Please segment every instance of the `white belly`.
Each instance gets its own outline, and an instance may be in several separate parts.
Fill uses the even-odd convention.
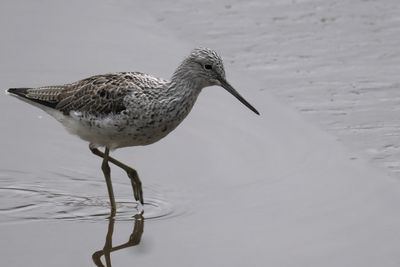
[[[76,112],[71,112],[70,116],[66,116],[60,112],[53,110],[50,114],[63,124],[66,129],[72,134],[79,136],[82,139],[89,142],[93,145],[98,146],[105,146],[111,149],[121,148],[121,147],[145,145],[151,144],[163,138],[176,128],[180,121],[170,121],[153,123],[140,120],[140,123],[136,123],[127,116],[117,115],[113,115],[101,118],[90,116],[84,116],[80,113]]]

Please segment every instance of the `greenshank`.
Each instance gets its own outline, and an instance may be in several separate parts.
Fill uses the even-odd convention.
[[[136,170],[110,156],[110,150],[126,147],[152,144],[164,137],[176,128],[190,112],[199,94],[204,87],[213,86],[221,86],[229,92],[252,111],[258,115],[258,111],[248,102],[227,82],[222,59],[215,51],[205,48],[196,48],[182,62],[177,68],[169,81],[139,72],[120,72],[93,76],[73,83],[56,86],[47,86],[35,88],[10,88],[7,92],[30,104],[39,107],[64,125],[69,132],[78,136],[82,139],[89,142],[89,147],[92,152],[103,159],[101,167],[106,181],[112,211],[115,215],[116,205],[111,180],[109,162],[123,169],[130,179],[135,200],[144,204],[141,182]],[[98,147],[104,147],[104,152],[100,151]]]

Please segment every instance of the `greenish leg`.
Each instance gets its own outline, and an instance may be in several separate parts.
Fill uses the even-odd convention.
[[[125,171],[130,179],[133,191],[134,196],[136,201],[139,201],[143,206],[144,204],[142,186],[141,182],[137,173],[134,169],[115,159],[114,158],[107,155],[96,148],[89,146],[89,147],[93,154],[103,158],[107,157],[107,160],[112,163],[121,168]]]
[[[107,188],[110,200],[111,208],[111,216],[112,218],[115,214],[116,210],[116,206],[114,194],[112,184],[110,172],[110,168],[108,163],[109,159],[109,150],[106,146],[105,151],[103,158],[103,161],[101,167],[103,171],[107,186]]]

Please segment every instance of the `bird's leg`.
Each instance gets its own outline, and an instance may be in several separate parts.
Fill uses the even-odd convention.
[[[142,185],[136,170],[115,159],[114,158],[107,155],[109,161],[119,167],[123,169],[127,174],[129,178],[130,178],[134,196],[136,201],[139,201],[143,206],[144,202],[143,197]],[[89,146],[89,147],[93,154],[103,158],[104,159],[106,155],[102,152],[96,148]]]
[[[110,172],[110,168],[108,163],[109,159],[109,148],[106,147],[105,150],[101,167],[103,171],[107,186],[107,188],[110,200],[111,208],[111,216],[112,218],[115,214],[116,210],[116,205],[114,195],[111,178]]]

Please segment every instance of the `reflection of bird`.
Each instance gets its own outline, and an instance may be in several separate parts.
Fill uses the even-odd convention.
[[[9,89],[7,92],[46,111],[64,125],[68,131],[89,142],[91,151],[98,156],[103,158],[102,169],[106,180],[112,211],[116,209],[110,174],[109,161],[125,170],[131,180],[135,199],[143,204],[143,197],[141,183],[135,170],[109,156],[109,150],[123,147],[152,144],[164,137],[178,126],[181,121],[187,116],[194,104],[202,88],[219,84],[255,113],[259,114],[257,110],[244,99],[226,80],[222,59],[215,51],[204,48],[193,49],[191,54],[185,59],[175,71],[170,81],[156,78],[149,75],[137,72],[126,72],[98,75],[69,84],[58,86],[48,86],[36,88],[23,88]],[[104,153],[97,149],[102,146],[106,147]]]
[[[105,244],[102,250],[97,251],[92,254],[93,261],[97,266],[102,267],[106,266],[111,267],[111,253],[119,250],[138,245],[140,243],[141,239],[144,229],[144,218],[142,213],[139,213],[134,216],[134,227],[128,241],[122,244],[113,246],[112,238],[113,236],[115,219],[112,217],[109,218],[109,223],[106,238]],[[106,265],[102,264],[101,257],[104,255]]]

